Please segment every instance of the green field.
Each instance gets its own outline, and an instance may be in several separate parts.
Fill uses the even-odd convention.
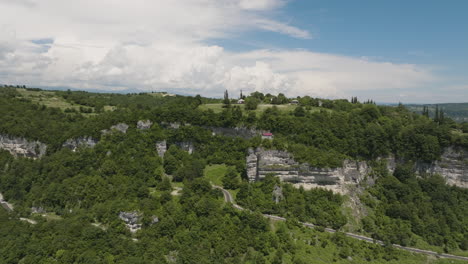
[[[204,177],[208,179],[211,183],[215,185],[222,186],[222,179],[226,173],[228,168],[225,164],[217,164],[215,165],[209,165],[205,168],[204,173]]]
[[[297,106],[298,105],[293,105],[287,104],[281,105],[263,104],[259,104],[256,110],[253,110],[256,114],[258,116],[262,113],[268,108],[272,108],[273,106],[277,107],[279,111],[284,112],[292,112]],[[199,106],[199,109],[203,110],[207,110],[210,109],[216,113],[218,113],[222,112],[223,108],[223,104],[219,103],[217,104],[204,104]],[[312,112],[317,112],[321,110],[331,111],[332,110],[320,107],[311,107],[311,109],[305,111]],[[238,104],[234,104],[231,106],[238,106],[243,110],[245,110],[245,105],[241,104],[237,105]]]
[[[93,107],[84,106],[76,104],[72,104],[66,101],[63,97],[59,96],[53,91],[43,91],[45,90],[37,91],[33,91],[21,88],[16,90],[25,98],[32,101],[32,102],[44,105],[48,107],[52,107],[61,109],[62,111],[66,109],[73,109],[80,112],[80,107],[91,108]],[[94,113],[83,113],[84,116],[90,116],[95,115]],[[104,107],[105,110],[112,110],[114,109]]]
[[[21,95],[24,98],[32,101],[32,102],[47,106],[48,107],[52,107],[61,109],[62,111],[66,109],[73,109],[79,112],[81,107],[94,109],[93,107],[85,106],[77,104],[69,103],[62,97],[58,95],[53,91],[48,91],[44,90],[38,91],[29,90],[21,88],[16,89]],[[107,105],[103,107],[105,111],[114,111],[116,107]],[[95,115],[95,113],[81,113],[85,116],[90,116]]]

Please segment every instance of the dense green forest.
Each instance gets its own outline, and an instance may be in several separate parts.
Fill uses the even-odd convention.
[[[345,158],[374,161],[376,184],[363,191],[361,199],[371,213],[362,220],[361,232],[389,243],[432,246],[446,252],[466,252],[468,244],[468,190],[446,186],[438,176],[417,178],[412,170],[401,165],[392,176],[377,160],[390,154],[406,162],[431,162],[439,158],[444,148],[450,146],[468,148],[467,125],[447,118],[437,120],[411,112],[403,106],[393,107],[343,100],[329,100],[306,97],[296,99],[300,103],[289,112],[280,108],[291,100],[285,97],[254,93],[245,99],[256,102],[248,109],[235,105],[235,100],[226,100],[152,93],[132,94],[103,94],[83,92],[60,91],[44,93],[38,89],[0,88],[0,134],[40,141],[48,145],[47,155],[40,159],[16,158],[6,151],[0,151],[0,191],[6,200],[16,205],[13,212],[0,211],[0,263],[143,263],[427,263],[427,257],[369,243],[352,240],[341,233],[331,234],[301,227],[297,221],[307,221],[318,225],[343,230],[349,220],[343,211],[345,197],[322,189],[304,190],[282,183],[272,175],[257,183],[247,182],[245,157],[249,148],[261,147],[290,151],[298,161],[321,167],[339,167]],[[224,202],[222,193],[212,187],[203,170],[212,164],[225,164],[229,169],[220,177],[224,186],[236,194],[236,202],[252,211],[238,211]],[[274,140],[262,140],[260,136],[247,138],[213,135],[209,127],[245,127],[274,132]],[[88,136],[100,141],[94,148],[81,148],[75,152],[61,146],[67,139]],[[119,212],[138,211],[141,216],[142,229],[132,234],[119,217]],[[273,222],[262,218],[259,212],[286,216],[287,222]],[[128,132],[101,133],[117,123],[129,124]],[[284,197],[278,204],[271,198],[274,186],[282,186]],[[163,157],[158,156],[154,143],[167,140],[168,149]],[[192,142],[196,151],[192,155],[177,146],[177,142]],[[138,120],[152,120],[151,129],[142,130],[135,128]],[[257,105],[268,101],[274,105],[258,112]],[[202,108],[208,104],[221,104],[220,111]],[[36,224],[20,221],[19,217],[35,220]],[[31,207],[41,208],[45,213],[33,213]],[[172,129],[169,123],[181,123],[180,128]],[[434,263],[450,263],[445,260],[430,260]],[[177,187],[183,190],[178,194],[173,194]],[[160,221],[151,222],[155,215]],[[27,98],[24,91],[34,95]]]

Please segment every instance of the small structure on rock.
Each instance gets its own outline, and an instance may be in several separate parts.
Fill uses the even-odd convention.
[[[273,139],[273,134],[270,132],[266,132],[262,133],[262,139]]]

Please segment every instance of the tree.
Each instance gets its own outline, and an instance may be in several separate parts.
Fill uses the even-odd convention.
[[[245,109],[248,110],[256,110],[259,103],[259,100],[257,98],[253,97],[248,97],[245,102]]]
[[[225,108],[230,107],[230,102],[228,92],[228,90],[225,90],[224,94],[224,98],[223,102]]]
[[[222,180],[223,186],[227,189],[235,189],[239,188],[240,184],[240,179],[237,173],[233,167],[228,167],[228,170],[226,174],[223,178]]]
[[[304,117],[306,113],[303,107],[301,106],[297,106],[294,111],[294,116],[299,117]]]

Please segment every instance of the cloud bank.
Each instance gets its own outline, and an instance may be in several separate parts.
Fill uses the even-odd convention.
[[[431,68],[412,64],[399,64],[331,54],[318,53],[306,50],[264,49],[239,52],[232,52],[219,45],[207,45],[208,40],[236,38],[244,32],[257,31],[268,31],[292,38],[307,39],[313,38],[313,33],[272,17],[287,3],[280,0],[164,0],[153,1],[135,0],[131,1],[99,0],[66,1],[60,0],[24,0],[18,1],[0,0],[0,9],[4,11],[0,19],[0,83],[11,83],[46,86],[64,86],[85,89],[158,91],[167,90],[188,94],[201,94],[207,96],[222,96],[224,88],[236,95],[241,89],[246,93],[257,91],[268,93],[284,93],[290,96],[307,95],[332,98],[347,97],[385,90],[392,91],[378,96],[377,100],[395,101],[399,90],[418,88],[439,81]]]

